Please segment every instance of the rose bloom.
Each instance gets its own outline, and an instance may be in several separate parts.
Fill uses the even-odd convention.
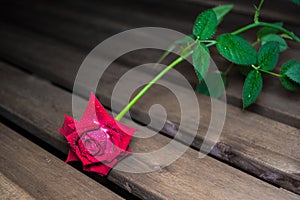
[[[91,172],[95,172],[102,176],[107,175],[111,168],[119,161],[130,153],[128,146],[132,137],[136,130],[117,121],[111,116],[107,112],[97,99],[92,92],[88,104],[80,122],[66,115],[63,126],[58,131],[63,135],[64,135],[70,146],[70,148],[66,162],[76,161],[80,160],[83,165],[83,170]]]

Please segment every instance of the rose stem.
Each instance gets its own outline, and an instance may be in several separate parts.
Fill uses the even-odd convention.
[[[185,55],[180,57],[175,60],[163,70],[158,74],[142,89],[123,109],[115,118],[118,121],[122,119],[122,118],[130,109],[148,90],[162,77],[171,69],[178,64],[183,61],[186,57],[190,56],[193,52],[194,51],[191,51]]]

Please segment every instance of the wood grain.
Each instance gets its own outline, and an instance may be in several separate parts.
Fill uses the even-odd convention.
[[[265,1],[262,8],[260,15],[260,17],[270,19],[268,20],[277,21],[282,21],[286,23],[290,23],[292,24],[299,25],[299,20],[296,20],[300,17],[296,4],[292,3],[292,1],[278,0],[272,1]],[[244,15],[246,14],[252,17],[253,17],[254,13],[254,5],[258,5],[260,1],[250,1],[228,0],[212,0],[208,1],[202,0],[185,0],[183,1],[176,1],[179,3],[184,4],[188,3],[189,4],[193,4],[196,6],[204,6],[202,5],[213,6],[211,7],[227,4],[234,4],[234,6],[233,11]],[[280,6],[283,5],[284,3],[284,6]]]
[[[93,1],[88,4],[81,1],[76,1],[71,7],[65,2],[44,4],[36,2],[33,7],[30,3],[19,2],[9,3],[3,5],[4,11],[0,12],[4,19],[23,27],[31,29],[31,30],[57,38],[63,41],[81,48],[84,55],[92,48],[109,36],[121,31],[136,27],[145,26],[160,26],[174,29],[186,33],[190,32],[196,14],[207,7],[196,7],[190,4],[180,4],[184,14],[178,19],[176,12],[178,5],[163,5],[159,7],[151,8],[141,4],[135,4],[132,2],[120,3],[120,8],[105,1],[100,3]],[[300,128],[300,108],[298,105],[300,98],[300,93],[290,92],[283,88],[278,79],[265,75],[263,92],[255,104],[249,110],[260,114],[281,122]],[[241,107],[241,94],[244,78],[238,74],[237,70],[233,70],[228,78],[227,97],[227,102],[236,106]],[[138,51],[122,57],[119,61],[126,67],[157,61],[161,53],[160,51]],[[253,20],[250,16],[233,13],[228,15],[217,34],[234,30],[245,24],[249,23]],[[296,59],[300,51],[299,46],[294,43],[289,43],[290,49],[283,53],[278,66],[280,66],[289,59]],[[194,87],[197,85],[198,81],[191,66],[182,66],[176,68],[189,80]],[[214,60],[221,69],[225,69],[228,64],[218,54],[214,48],[212,49]],[[254,40],[255,31],[250,31],[244,36],[251,41]],[[293,26],[289,25],[287,28],[293,30],[296,34],[300,33],[299,26]],[[239,19],[237,23],[230,23],[237,19]],[[4,36],[2,40],[7,40]],[[11,15],[12,11],[16,14]]]
[[[242,111],[238,108],[231,106],[227,106],[228,111],[225,126],[219,142],[212,154],[262,178],[286,188],[299,193],[299,153],[299,130],[291,127],[268,119],[252,113]],[[51,39],[42,37],[29,32],[19,30],[11,26],[6,26],[6,32],[0,32],[0,38],[7,38],[1,43],[8,47],[2,54],[8,59],[21,67],[43,76],[50,80],[67,88],[72,89],[72,85],[76,75],[79,64],[82,60],[83,56],[80,51]],[[145,97],[139,101],[132,111],[133,118],[143,123],[148,123],[148,110],[152,104],[156,104],[158,102],[164,106],[168,112],[168,120],[163,131],[173,137],[173,133],[179,125],[180,117],[176,98],[169,92],[160,88],[153,88]],[[119,80],[120,76],[126,72],[127,68],[117,64],[109,68],[102,78],[100,82],[101,87],[98,92],[104,105],[111,107],[111,94],[115,84]],[[198,134],[193,144],[194,147],[199,148],[205,136],[210,120],[210,100],[206,97],[198,95],[201,112],[201,126],[199,127]],[[20,48],[8,45],[9,41],[14,41],[20,45]],[[51,143],[56,146],[64,145],[57,139]],[[143,77],[147,80],[151,78],[147,73],[143,73],[138,76]],[[82,95],[88,96],[89,93],[83,85]],[[121,99],[117,103],[120,105],[127,103]],[[192,134],[187,129],[187,135]],[[271,176],[268,174],[276,174],[276,176]],[[49,136],[44,135],[44,140]],[[174,127],[171,131],[168,127]],[[187,90],[182,87],[182,91]],[[52,59],[48,58],[50,54]],[[52,140],[56,137],[51,137]],[[19,34],[12,34],[15,32]]]
[[[166,166],[162,166],[164,154],[158,157],[136,158],[133,160],[149,169],[154,168],[159,170],[152,172],[139,174],[122,172],[123,171],[113,170],[107,178],[134,194],[144,199],[255,199],[261,198],[266,199],[300,199],[299,196],[273,186],[257,179],[214,159],[207,156],[199,160],[199,152],[189,149],[181,157],[170,165]],[[8,66],[7,64],[0,63],[0,81],[1,85],[0,114],[12,121],[59,150],[65,153],[68,152],[64,145],[59,145],[59,143],[52,144],[51,136],[63,144],[67,141],[56,131],[62,124],[64,114],[71,114],[71,94],[50,84],[50,83],[32,76]],[[131,142],[130,146],[134,152],[150,152],[160,148],[170,142],[170,139],[159,134],[153,134],[154,131],[135,124],[133,125],[141,131],[154,136],[146,139],[140,139],[136,138]],[[81,105],[87,104],[85,100],[75,96]],[[183,144],[174,141],[177,148],[184,147]],[[124,122],[129,125],[133,123],[131,120],[124,119]],[[130,156],[117,165],[122,165],[128,159],[133,158]],[[23,166],[27,166],[29,161],[23,157],[25,163]],[[9,148],[9,152],[14,150],[3,144],[2,147]],[[12,134],[8,134],[10,139],[15,138]],[[44,165],[50,164],[45,161]],[[45,140],[43,135],[49,139]],[[14,145],[16,149],[21,148]],[[10,170],[4,170],[5,173]],[[37,150],[35,151],[39,155]]]
[[[6,200],[13,199],[19,199],[30,200],[35,199],[25,191],[16,184],[6,177],[1,173],[0,174],[0,199]]]
[[[86,176],[49,153],[39,147],[0,123],[0,163],[1,177],[5,182],[1,181],[1,185],[5,186],[0,195],[8,193],[7,197],[11,196],[15,199],[19,198],[25,199],[29,199],[33,197],[36,199],[99,199],[99,196],[104,197],[106,199],[122,199],[117,195]],[[14,190],[19,188],[23,189],[13,194]]]

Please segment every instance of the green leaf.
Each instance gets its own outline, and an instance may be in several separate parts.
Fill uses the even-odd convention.
[[[263,83],[262,76],[260,72],[255,70],[253,70],[249,72],[244,83],[242,98],[243,100],[243,108],[245,108],[255,102],[261,92]]]
[[[261,38],[262,44],[263,45],[268,42],[275,41],[273,42],[277,42],[279,43],[279,47],[280,51],[281,52],[287,49],[288,45],[287,47],[286,41],[283,38],[278,35],[274,34],[269,34]]]
[[[260,68],[269,71],[274,69],[278,61],[279,55],[279,43],[277,42],[267,42],[261,47],[258,53],[258,63]]]
[[[215,33],[217,25],[217,18],[215,12],[212,10],[209,10],[202,12],[197,18],[194,24],[193,33],[195,36],[201,40],[203,40],[211,38]]]
[[[281,84],[287,89],[293,91],[300,90],[300,84],[290,79],[286,74],[287,71],[291,68],[296,65],[299,65],[299,62],[295,60],[291,60],[282,65],[282,67],[280,73],[282,76],[280,78]]]
[[[217,98],[221,97],[225,89],[226,83],[227,83],[227,79],[225,75],[219,71],[215,71],[207,75],[203,81],[202,80],[198,86],[197,85],[196,91],[202,94],[213,97],[213,98]]]
[[[276,34],[279,30],[274,28],[268,27],[264,27],[260,29],[257,33],[258,38],[261,38],[269,34]],[[278,23],[273,23],[273,25],[275,25],[279,27],[282,27],[283,25],[283,23],[281,22],[276,22]]]
[[[253,47],[245,40],[239,36],[237,36],[229,34],[222,34],[217,38],[217,42],[216,46],[221,55],[230,61],[236,64],[245,65],[249,65],[256,64],[257,54],[257,53]]]
[[[292,0],[292,2],[298,5],[300,5],[300,0]]]
[[[194,39],[194,35],[187,35],[187,36],[181,39],[175,41],[175,44],[181,44],[190,43],[194,42],[195,38]]]
[[[225,15],[231,11],[234,6],[233,4],[227,4],[229,5],[224,5],[218,6],[212,9],[215,13],[217,18],[217,24],[219,24],[223,19]]]
[[[296,62],[294,63],[293,63],[285,73],[286,76],[297,83],[300,84],[300,62]]]
[[[199,80],[199,81],[203,80],[203,79],[206,75],[207,74],[210,63],[210,56],[208,48],[204,45],[202,43],[198,42],[194,49],[192,57],[193,59],[194,69]]]

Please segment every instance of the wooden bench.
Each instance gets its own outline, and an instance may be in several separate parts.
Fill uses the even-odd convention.
[[[94,0],[90,4],[79,1],[73,4],[68,4],[67,2],[53,3],[46,4],[37,2],[33,0],[34,6],[30,6],[31,4],[19,2],[10,3],[1,14],[5,20],[18,25],[42,34],[59,39],[69,44],[79,47],[83,54],[85,55],[94,47],[109,36],[124,30],[136,27],[147,26],[155,26],[171,28],[189,34],[191,31],[193,20],[198,13],[207,7],[201,8],[192,4],[180,4],[183,8],[181,19],[173,20],[172,15],[176,15],[171,9],[179,10],[174,5],[169,8],[165,5],[158,4],[162,9],[152,8],[153,10],[147,11],[147,6],[136,4],[130,4],[124,9],[122,8],[123,4],[117,7],[107,2],[98,3]],[[299,95],[294,95],[288,99],[288,105],[294,109],[289,109],[283,104],[277,102],[287,102],[286,97],[289,93],[281,87],[279,82],[270,77],[266,77],[265,82],[272,82],[272,84],[265,84],[263,91],[264,93],[251,110],[257,113],[299,128],[300,120],[299,113],[300,109],[297,105],[300,99]],[[237,72],[233,72],[229,79],[229,86],[227,90],[228,102],[232,104],[240,106],[240,99],[243,79],[236,75]],[[234,30],[252,21],[252,16],[231,13],[221,25],[219,33]],[[126,67],[142,64],[150,60],[154,63],[162,52],[146,53],[142,52],[126,57],[122,60]],[[299,45],[293,43],[289,43],[290,49],[284,53],[278,66],[279,66],[288,59],[296,58],[299,53]],[[187,75],[193,85],[197,83],[196,77],[190,75],[194,73],[192,68],[187,68],[178,67],[178,70]],[[296,34],[300,33],[300,27],[287,24],[286,26],[292,29]],[[219,57],[214,57],[219,67],[224,66],[224,60]],[[254,32],[250,31],[244,35],[254,41]],[[291,19],[300,17],[294,12],[289,15]],[[76,63],[78,68],[80,62],[83,58],[79,56]],[[116,13],[123,11],[126,17],[122,17]],[[230,23],[238,18],[238,23]],[[9,15],[15,11],[16,15]],[[275,100],[269,103],[270,98]],[[290,23],[296,23],[292,19]],[[57,27],[58,22],[62,25]],[[136,9],[134,13],[131,9]],[[166,13],[169,13],[167,18]],[[36,18],[37,15],[41,17]]]
[[[144,174],[132,174],[113,170],[107,178],[110,180],[134,194],[142,198],[193,198],[200,199],[211,198],[216,199],[231,198],[254,199],[260,198],[269,199],[299,198],[299,197],[261,181],[240,171],[209,157],[202,159],[198,159],[198,151],[190,149],[179,159],[171,165],[158,171]],[[68,148],[65,140],[56,130],[61,126],[61,117],[65,113],[71,114],[71,95],[70,93],[52,85],[48,82],[29,75],[2,62],[0,66],[1,71],[0,80],[3,93],[1,93],[1,114],[5,116],[39,138],[66,154]],[[148,139],[135,140],[130,146],[134,151],[141,152],[154,149],[169,142],[168,138],[158,134]],[[147,160],[140,160],[150,167],[154,167],[158,164]],[[138,129],[142,131],[152,131],[139,126]],[[126,124],[131,125],[131,120],[125,120]],[[83,104],[87,102],[82,99]]]
[[[22,2],[6,2],[1,16],[0,47],[0,81],[1,85],[0,112],[2,117],[20,127],[57,150],[66,154],[68,147],[66,141],[56,130],[61,126],[64,113],[71,114],[71,92],[76,74],[81,62],[92,47],[110,35],[129,28],[145,25],[164,26],[187,32],[191,26],[192,20],[186,16],[179,25],[165,13],[166,5],[162,3],[162,8],[153,8],[146,10],[147,6],[128,2],[127,6],[121,3],[119,7],[109,2],[98,3],[94,1],[87,2],[75,1],[72,5],[67,2],[41,2],[31,0],[26,3]],[[300,194],[300,136],[299,125],[300,120],[298,103],[300,96],[295,93],[291,99],[286,98],[287,94],[273,79],[267,79],[277,87],[266,88],[262,96],[249,112],[234,106],[240,103],[241,80],[233,73],[227,92],[229,102],[226,123],[220,139],[211,153],[213,157],[198,158],[198,152],[208,127],[210,116],[210,99],[199,94],[202,121],[192,147],[184,155],[171,165],[154,172],[142,174],[133,174],[112,170],[107,179],[136,196],[143,199],[153,198],[160,199],[174,198],[181,199],[300,199],[299,195],[293,194],[278,186]],[[143,51],[127,55],[112,65],[101,79],[101,88],[96,92],[102,103],[109,108],[111,101],[111,93],[116,82],[130,67],[143,62],[155,61],[160,52],[152,52]],[[154,87],[132,110],[132,117],[143,124],[148,122],[148,108],[158,101],[165,106],[168,113],[168,123],[176,128],[179,123],[180,117],[177,110],[171,107],[173,97],[171,93]],[[26,197],[39,197],[32,188],[27,189],[26,184],[31,178],[24,175],[24,185],[5,174],[10,171],[1,163],[1,177],[4,189],[11,185],[12,190],[0,190],[6,196],[17,194]],[[146,140],[136,139],[130,144],[133,151],[145,152],[150,149],[155,149],[170,142],[170,138],[158,134]],[[73,193],[86,194],[97,189],[99,193],[108,198],[116,195],[91,180],[91,187],[87,187],[85,191]],[[30,146],[34,145],[2,125],[4,130]],[[85,99],[90,93],[83,88],[78,97],[82,105],[86,104]],[[191,71],[181,71],[195,86],[196,80]],[[52,156],[60,167],[57,171],[73,169]],[[148,160],[139,160],[150,168],[157,167],[158,163]],[[229,16],[233,19],[239,16],[241,21],[247,21],[249,17],[234,13]],[[76,172],[82,181],[74,189],[90,180],[82,174]],[[39,195],[44,197],[60,199],[60,196],[52,196],[46,190]],[[286,53],[286,58],[300,51],[299,46]],[[49,188],[56,190],[55,182],[63,184],[61,180],[56,179]],[[165,127],[162,132],[172,137],[172,131]],[[138,129],[153,134],[151,130],[139,125]],[[14,163],[27,163],[30,159],[26,160],[20,158]],[[2,145],[1,152],[9,151],[9,146]],[[14,174],[20,173],[25,170],[21,165]],[[41,178],[36,181],[50,182],[49,178]],[[113,13],[121,12],[127,17],[119,17]],[[280,102],[287,102],[294,110],[286,107]],[[195,8],[188,4],[186,8],[195,12]],[[140,73],[141,77],[149,78],[148,73]],[[51,169],[46,168],[36,173],[41,174]],[[33,147],[39,152],[49,155],[39,148]],[[61,179],[65,180],[70,174],[63,174]],[[31,160],[38,159],[38,155],[33,154]],[[131,120],[125,119],[125,124],[132,124]],[[224,26],[222,32],[233,26]],[[219,57],[216,62],[225,63]],[[216,157],[227,162],[222,164]],[[277,186],[267,183],[261,180],[269,181]],[[122,104],[123,100],[119,99],[117,104]],[[16,151],[8,157],[15,157]],[[92,192],[91,198],[98,195]],[[225,163],[229,163],[239,169],[232,167]],[[172,17],[174,13],[167,11]],[[192,134],[185,129],[187,135]],[[133,7],[138,12],[132,12]],[[10,140],[3,135],[4,140]],[[16,12],[11,16],[9,12]],[[14,144],[11,140],[8,144]],[[198,7],[196,14],[200,11]]]
[[[0,124],[0,162],[0,177],[1,181],[0,194],[0,199],[76,199],[98,199],[99,196],[105,196],[106,199],[122,199],[117,195],[99,184],[57,158],[2,124]]]

